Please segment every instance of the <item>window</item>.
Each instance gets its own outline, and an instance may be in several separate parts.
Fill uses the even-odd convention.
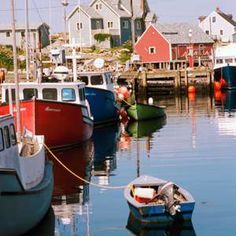
[[[96,29],[101,29],[102,28],[101,25],[101,21],[97,20],[96,21]]]
[[[142,25],[140,21],[137,21],[136,23],[136,27],[139,31],[140,30],[142,29]]]
[[[10,135],[9,131],[8,126],[5,126],[3,132],[4,139],[6,147],[7,148],[9,148],[11,144],[10,143]]]
[[[113,28],[113,22],[108,22],[108,28]]]
[[[7,31],[6,33],[6,37],[10,37],[10,31]]]
[[[225,59],[225,63],[232,63],[233,61],[233,59],[231,58],[227,58],[229,59]]]
[[[223,30],[220,30],[220,35],[223,35]]]
[[[149,47],[149,54],[155,54],[156,52],[156,48],[154,47]]]
[[[15,102],[16,97],[15,93],[15,89],[11,89],[11,91],[12,101]],[[6,95],[6,102],[9,103],[9,92],[7,88],[6,92],[5,97]]]
[[[95,6],[97,11],[99,9],[99,5],[97,4]]]
[[[53,88],[44,88],[42,91],[43,99],[53,100],[57,100],[57,89]]]
[[[81,89],[79,89],[79,95],[80,101],[85,101],[86,97],[85,99],[85,89],[83,88]]]
[[[24,89],[23,92],[24,100],[29,100],[33,98],[33,97],[37,98],[38,97],[38,93],[37,89],[33,89],[35,88],[31,89]]]
[[[223,63],[223,59],[216,59],[216,63],[218,64],[222,64]]]
[[[122,28],[127,29],[129,28],[129,22],[130,21],[126,20],[122,22]]]
[[[209,34],[209,30],[206,30],[205,32],[208,36]]]
[[[4,146],[3,133],[2,128],[0,128],[0,151],[3,151],[4,150]]]
[[[91,76],[91,85],[102,85],[103,83],[103,79],[102,75],[97,75],[95,76]]]
[[[216,21],[216,17],[212,17],[212,22],[215,23]]]
[[[71,88],[66,88],[62,89],[62,100],[65,101],[75,101],[76,99],[75,90]]]
[[[87,85],[88,85],[88,77],[86,76],[82,76],[78,78],[79,80],[83,82]]]
[[[25,37],[25,32],[23,30],[21,33],[21,37]]]
[[[78,23],[77,24],[77,30],[79,30],[83,28],[83,24],[80,22]]]
[[[15,146],[17,144],[17,140],[16,136],[15,127],[13,124],[10,124],[10,132],[11,142],[12,146]]]

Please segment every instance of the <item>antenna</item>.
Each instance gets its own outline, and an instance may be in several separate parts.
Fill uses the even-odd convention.
[[[66,8],[69,4],[68,0],[62,0],[61,3],[64,8],[64,40],[66,44],[67,40],[67,36],[66,33],[67,29],[66,24]]]

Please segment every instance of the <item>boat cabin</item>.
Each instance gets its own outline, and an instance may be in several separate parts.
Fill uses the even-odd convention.
[[[87,106],[85,94],[85,84],[80,82],[68,82],[64,83],[58,82],[43,83],[31,82],[23,82],[19,84],[19,100],[29,100],[33,98],[45,100],[49,100],[61,102],[68,102],[78,104],[82,104]],[[2,83],[2,103],[8,103],[12,100],[14,103],[16,96],[16,88],[14,83]],[[11,90],[11,93],[8,91]]]
[[[92,71],[90,72],[79,72],[77,75],[79,80],[85,83],[87,87],[93,87],[114,91],[114,83],[111,72],[100,72]]]
[[[224,67],[228,65],[236,66],[236,44],[230,44],[226,46],[223,46],[216,48],[215,53],[215,61],[214,69]]]

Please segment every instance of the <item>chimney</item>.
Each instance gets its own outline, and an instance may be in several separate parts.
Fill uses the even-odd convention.
[[[216,12],[219,13],[220,11],[220,9],[217,5],[216,10]]]

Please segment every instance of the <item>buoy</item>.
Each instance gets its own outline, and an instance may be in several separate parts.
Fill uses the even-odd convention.
[[[225,87],[227,83],[226,82],[224,78],[222,77],[220,80],[221,87]]]
[[[192,85],[191,84],[188,88],[188,93],[195,93],[196,91],[195,87]]]
[[[219,81],[215,81],[214,84],[214,90],[220,90],[221,88],[221,83]]]
[[[221,90],[215,90],[214,93],[214,97],[216,101],[221,101],[222,94]]]
[[[188,96],[190,102],[194,102],[195,100],[195,93],[191,92],[190,93],[189,91]]]
[[[125,100],[126,99],[130,97],[130,93],[128,89],[126,88],[128,87],[123,86],[119,88],[118,91],[119,94],[123,94]]]
[[[148,98],[148,103],[149,105],[153,105],[153,98],[151,97]]]
[[[117,97],[119,98],[117,99],[121,101],[124,100],[124,95],[120,93],[119,92]]]

